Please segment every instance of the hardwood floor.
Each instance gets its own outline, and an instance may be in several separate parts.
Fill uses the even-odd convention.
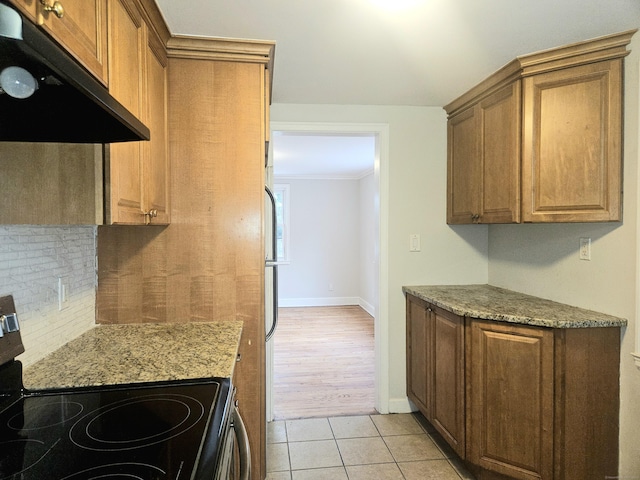
[[[274,338],[274,416],[276,420],[366,414],[374,413],[374,386],[375,368],[374,345],[374,318],[358,306],[338,306],[334,307],[300,307],[279,309],[279,323]]]

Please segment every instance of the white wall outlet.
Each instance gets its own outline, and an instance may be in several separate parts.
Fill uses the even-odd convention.
[[[409,251],[412,252],[418,252],[421,250],[420,239],[420,235],[418,234],[410,234],[409,237]]]
[[[65,278],[61,277],[58,277],[58,304],[59,310],[63,310],[64,306],[68,301],[68,284]]]
[[[328,285],[328,289],[329,291],[333,291],[334,289],[333,283],[329,283]]]
[[[584,238],[580,238],[579,245],[579,256],[580,260],[591,260],[591,238],[586,238],[582,237]]]

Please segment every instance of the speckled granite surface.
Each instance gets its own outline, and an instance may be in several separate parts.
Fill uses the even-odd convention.
[[[555,328],[619,327],[628,325],[626,319],[576,307],[487,285],[441,285],[437,286],[403,286],[403,292],[410,294],[458,315],[476,318]]]
[[[23,379],[25,387],[33,389],[86,386],[211,377],[232,377],[238,350],[243,323],[235,320],[215,323],[99,325],[24,370]]]

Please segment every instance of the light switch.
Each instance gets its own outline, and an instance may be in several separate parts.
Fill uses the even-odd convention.
[[[409,251],[414,252],[418,252],[421,250],[420,239],[420,235],[418,234],[410,234],[409,237]]]

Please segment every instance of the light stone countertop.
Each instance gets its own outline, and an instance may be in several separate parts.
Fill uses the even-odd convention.
[[[568,305],[488,285],[439,285],[435,286],[404,286],[402,291],[460,316],[545,327],[560,328],[622,327],[627,325],[626,319]]]
[[[242,329],[242,322],[234,320],[211,323],[98,325],[41,360],[24,369],[23,378],[25,388],[33,389],[61,388],[147,382],[155,381],[218,377],[231,377],[236,361]]]

